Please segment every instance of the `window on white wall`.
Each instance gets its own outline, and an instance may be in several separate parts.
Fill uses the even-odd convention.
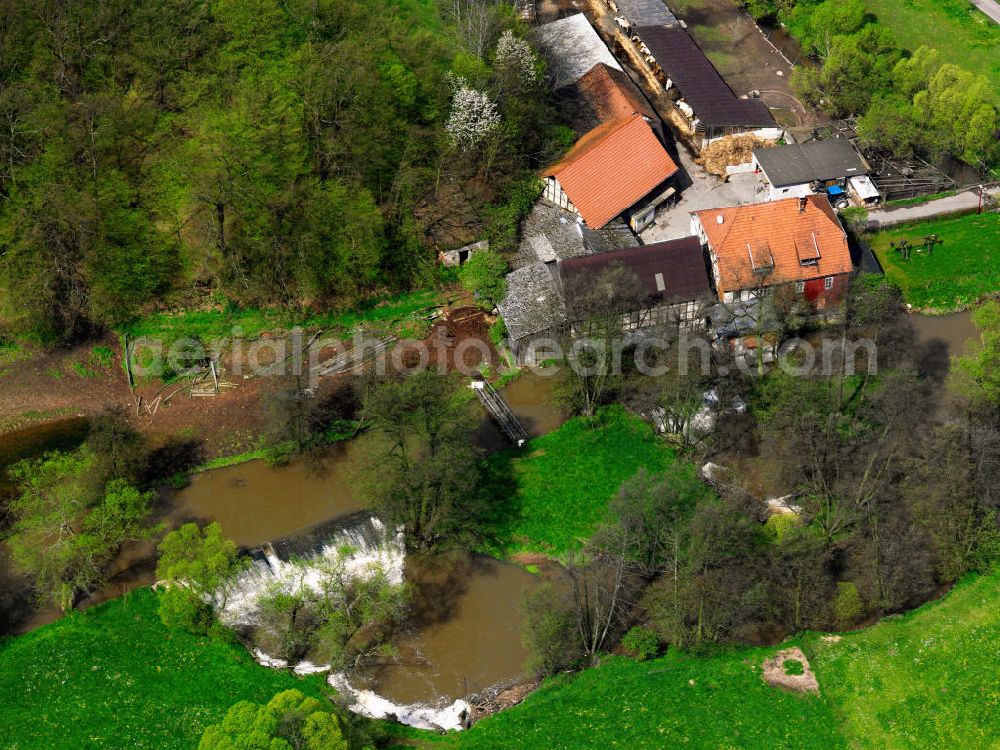
[[[833,288],[833,281],[834,281],[833,277],[826,277],[824,281],[824,289],[829,290]]]

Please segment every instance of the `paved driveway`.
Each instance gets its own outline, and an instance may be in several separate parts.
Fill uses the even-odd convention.
[[[1000,4],[995,0],[972,0],[975,5],[984,13],[995,22],[1000,24]]]
[[[642,241],[647,244],[690,236],[690,212],[712,208],[718,208],[763,201],[765,193],[758,191],[758,177],[752,173],[733,175],[726,181],[708,173],[699,165],[695,163],[685,148],[680,146],[674,156],[679,159],[681,167],[687,174],[690,184],[682,189],[680,200],[675,204],[662,207],[656,216],[655,223],[640,234]]]
[[[888,209],[876,209],[868,211],[868,228],[871,229],[927,219],[974,209],[978,207],[980,202],[978,193],[970,190],[956,195],[934,200],[921,204]]]

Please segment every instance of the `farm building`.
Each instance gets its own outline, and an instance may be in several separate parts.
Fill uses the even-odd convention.
[[[548,264],[538,261],[514,271],[507,276],[507,295],[498,308],[508,330],[510,348],[520,364],[534,364],[551,356],[551,349],[541,346],[542,340],[550,337],[571,321],[572,299],[568,305],[566,297],[577,285],[596,278],[604,270],[619,264],[634,272],[646,294],[640,309],[623,312],[622,331],[636,335],[653,326],[665,325],[690,327],[704,325],[705,314],[714,300],[704,254],[698,237],[688,238],[571,258]]]
[[[564,86],[574,84],[596,65],[602,63],[613,69],[621,71],[621,66],[582,13],[578,13],[540,26],[536,29],[535,36],[541,52],[546,61],[551,89],[557,91]]]
[[[545,181],[544,198],[554,204],[579,215],[590,229],[599,229],[654,192],[663,192],[665,182],[679,170],[648,123],[640,113],[602,124],[580,139],[562,160],[541,173]]]
[[[548,358],[548,352],[536,352],[531,343],[548,336],[565,321],[564,303],[553,272],[546,263],[538,261],[516,270],[507,275],[507,292],[505,298],[497,307],[507,329],[509,346],[519,363],[529,365],[538,363]]]
[[[785,285],[820,307],[837,302],[845,291],[853,266],[846,235],[826,195],[809,195],[756,204],[692,212],[692,231],[707,247],[718,297],[725,303],[753,299],[763,288]]]
[[[599,125],[636,114],[641,114],[663,142],[664,135],[659,118],[638,88],[623,71],[598,63],[576,82],[562,89],[562,98],[571,111],[568,118],[578,136],[582,136]]]
[[[828,195],[834,203],[845,199],[849,180],[867,175],[868,165],[847,139],[835,138],[828,140],[754,149],[752,163],[754,170],[760,173],[769,186],[768,200],[804,196],[816,192],[827,192],[827,188],[835,188]],[[866,190],[862,184],[857,189]]]
[[[678,24],[678,20],[662,0],[604,0],[615,15],[616,23],[622,28],[626,30],[643,26],[673,26]]]
[[[647,296],[643,309],[628,312],[623,319],[623,331],[630,332],[664,324],[692,327],[704,324],[704,313],[713,300],[705,258],[699,239],[694,236],[668,241],[592,256],[569,259],[559,264],[560,277],[565,287],[572,287],[573,280],[582,277],[591,279],[615,265],[624,266],[635,274]]]
[[[735,134],[752,133],[766,140],[776,140],[782,137],[783,130],[774,119],[766,105],[758,99],[745,99],[736,95],[694,41],[682,27],[643,26],[635,30],[635,37],[648,53],[646,60],[669,94],[676,97],[675,104],[684,116],[688,130],[695,136],[700,149],[716,138]]]
[[[592,230],[582,223],[578,215],[540,199],[520,227],[521,239],[517,251],[510,261],[512,267],[516,269],[538,262],[553,263],[570,258],[592,255],[632,247],[638,244],[638,239],[622,220],[613,220],[599,230]]]

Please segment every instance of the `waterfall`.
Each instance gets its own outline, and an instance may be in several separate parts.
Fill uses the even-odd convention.
[[[325,524],[303,535],[266,544],[248,554],[250,563],[228,588],[225,596],[217,596],[219,620],[230,627],[255,625],[259,598],[276,590],[293,591],[303,585],[318,591],[322,574],[320,564],[341,561],[348,576],[362,576],[376,566],[382,569],[393,584],[403,583],[405,552],[402,531],[390,532],[379,518],[367,513],[356,513],[331,524]],[[347,556],[340,555],[345,546],[352,549]]]
[[[396,704],[371,690],[357,689],[351,686],[346,676],[335,672],[328,677],[328,683],[342,695],[350,699],[349,709],[355,713],[374,719],[394,719],[402,724],[428,730],[461,730],[467,727],[470,714],[470,706],[465,700],[459,699],[444,707],[436,707],[424,704]]]
[[[231,627],[252,626],[257,622],[258,602],[261,597],[277,590],[293,591],[303,584],[319,591],[322,562],[343,562],[347,576],[364,576],[377,565],[395,585],[404,582],[405,550],[402,530],[390,531],[376,516],[360,511],[293,537],[272,542],[248,553],[250,563],[228,589],[225,596],[217,595],[216,602],[219,620]],[[421,704],[405,705],[396,704],[372,691],[352,687],[344,673],[332,673],[328,679],[329,684],[350,700],[350,710],[371,718],[394,718],[401,723],[424,729],[464,729],[470,710],[468,703],[459,699],[444,708]],[[296,674],[309,674],[329,671],[331,666],[304,661],[294,665],[253,648],[253,655],[261,665],[273,668],[292,668]],[[345,546],[353,550],[345,557],[340,554]]]

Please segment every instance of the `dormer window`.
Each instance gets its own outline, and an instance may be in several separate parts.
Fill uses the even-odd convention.
[[[765,242],[754,247],[748,242],[746,245],[753,272],[758,275],[766,275],[772,271],[776,265],[769,245]]]
[[[799,262],[801,267],[817,266],[821,255],[815,231],[807,235],[800,236],[795,238],[794,242]]]

